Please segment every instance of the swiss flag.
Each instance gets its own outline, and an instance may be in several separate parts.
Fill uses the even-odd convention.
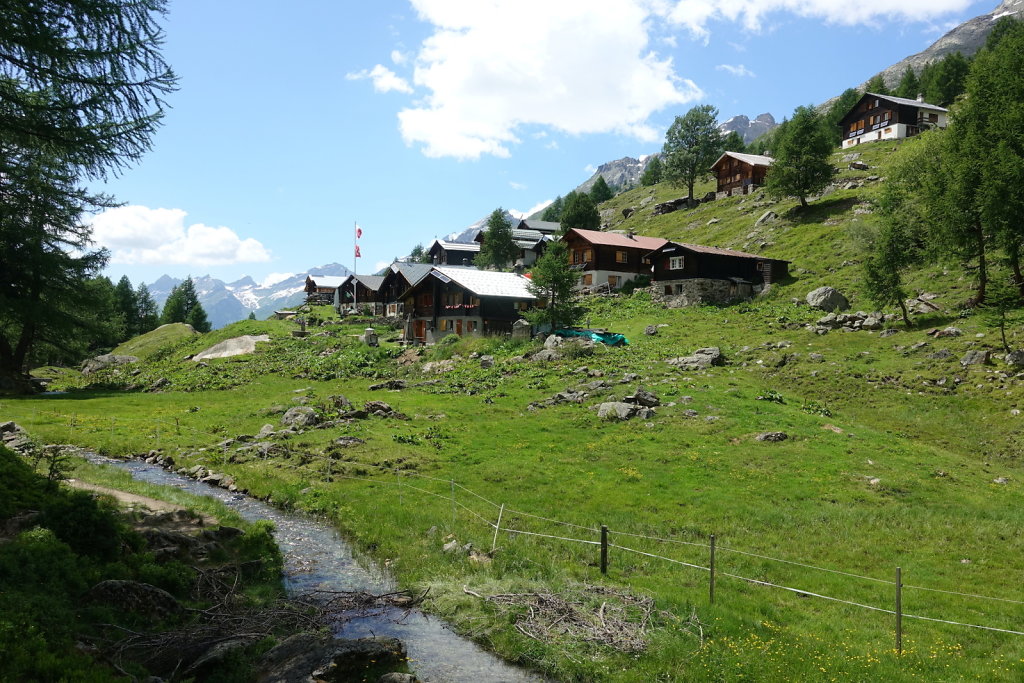
[[[361,238],[362,234],[362,230],[361,227],[356,224],[356,237],[357,239]]]
[[[358,245],[356,245],[355,248],[355,257],[357,258],[361,257],[361,255],[360,250]]]

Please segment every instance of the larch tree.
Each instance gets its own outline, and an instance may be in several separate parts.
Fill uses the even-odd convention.
[[[677,116],[667,132],[663,150],[665,170],[664,178],[678,187],[686,187],[690,201],[694,196],[694,184],[710,175],[710,167],[723,152],[723,139],[717,126],[718,109],[710,105],[700,105],[690,109],[684,116]]]
[[[562,233],[570,229],[580,229],[597,230],[600,226],[600,216],[594,203],[590,196],[586,193],[573,191],[566,195],[563,209],[560,219]]]
[[[540,302],[540,306],[530,314],[530,321],[536,324],[545,323],[550,324],[552,330],[562,326],[572,325],[579,321],[582,316],[582,310],[577,301],[576,287],[579,276],[571,267],[565,242],[556,241],[550,243],[547,249],[534,265],[531,271],[531,278],[527,288]]]
[[[833,146],[832,139],[821,116],[811,106],[802,106],[797,108],[783,131],[778,137],[773,155],[774,161],[766,175],[765,190],[773,197],[795,196],[800,199],[801,206],[807,207],[807,197],[825,188],[835,176],[837,170],[830,162]]]
[[[136,309],[136,319],[138,322],[138,334],[143,334],[156,328],[159,323],[159,311],[157,305],[148,288],[144,283],[140,283],[137,288],[135,293]]]
[[[606,201],[614,197],[614,193],[610,186],[607,183],[603,176],[599,175],[597,179],[590,189],[590,196],[593,202],[596,204]]]
[[[175,88],[176,79],[160,54],[162,34],[157,22],[166,8],[164,0],[44,0],[21,2],[0,2],[0,216],[0,384],[22,388],[34,347],[40,344],[67,345],[77,333],[93,324],[85,284],[105,263],[107,253],[90,248],[91,231],[82,214],[114,205],[110,198],[85,192],[82,181],[119,173],[147,151],[164,112],[164,97]]]
[[[474,265],[480,268],[493,268],[500,271],[509,269],[518,256],[520,250],[513,238],[512,227],[507,220],[504,209],[499,207],[492,211],[487,220],[482,244],[479,252],[474,259]]]
[[[912,67],[908,65],[901,77],[901,79],[894,93],[896,96],[911,99],[915,99],[922,94],[920,81],[916,73]]]
[[[663,164],[659,155],[653,155],[647,164],[641,176],[640,180],[641,186],[651,186],[656,184],[662,182],[664,169]]]

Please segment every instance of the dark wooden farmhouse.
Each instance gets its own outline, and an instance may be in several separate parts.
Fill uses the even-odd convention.
[[[378,290],[379,299],[384,305],[384,315],[391,317],[400,317],[404,315],[404,302],[403,295],[427,276],[433,267],[429,264],[395,261],[389,267]]]
[[[788,261],[731,250],[670,241],[648,255],[653,267],[652,292],[656,300],[671,304],[688,305],[699,303],[725,303],[748,298],[773,283],[788,277]]]
[[[339,287],[345,283],[350,276],[336,276],[314,275],[307,275],[305,284],[306,302],[315,305],[337,305],[339,300],[338,291]]]
[[[473,265],[473,260],[480,249],[480,244],[476,242],[448,242],[443,240],[435,239],[427,250],[433,265],[443,265],[458,266]]]
[[[948,119],[948,109],[924,102],[921,98],[916,100],[866,92],[839,122],[843,137],[842,148],[848,148],[866,142],[910,137],[930,128],[946,128]]]
[[[532,266],[544,252],[547,243],[553,238],[537,229],[512,228],[512,238],[519,250],[518,256],[511,265],[519,272]],[[478,244],[482,245],[486,239],[487,231],[481,231],[476,235],[475,240]]]
[[[478,270],[473,268],[436,266],[418,283],[402,295],[405,315],[405,339],[418,344],[432,343],[449,334],[487,334],[511,332],[513,323],[521,317],[522,312],[533,306],[535,298],[527,289],[528,279],[518,274]]]
[[[566,243],[570,262],[580,273],[579,287],[585,291],[614,290],[641,274],[650,275],[652,263],[647,256],[667,243],[664,239],[617,233],[578,229],[569,229],[562,239]]]
[[[767,156],[725,151],[710,168],[717,180],[717,193],[723,193],[728,196],[735,194],[746,194],[764,184],[765,177],[773,162],[772,158]]]
[[[339,312],[347,308],[355,307],[360,310],[369,310],[372,315],[384,315],[384,304],[380,296],[379,289],[384,280],[384,276],[360,275],[350,275],[339,288]]]

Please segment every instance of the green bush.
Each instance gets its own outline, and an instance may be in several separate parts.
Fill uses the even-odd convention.
[[[41,525],[52,530],[57,537],[69,545],[76,554],[92,557],[110,562],[120,555],[123,531],[123,527],[116,515],[116,509],[110,502],[100,502],[84,491],[70,491],[63,495],[56,495],[49,499],[43,507]]]

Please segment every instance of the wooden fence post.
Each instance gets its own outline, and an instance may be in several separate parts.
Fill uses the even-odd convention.
[[[500,525],[503,514],[504,506],[503,502],[500,507],[492,542],[491,553],[492,555],[494,552],[496,547],[496,543],[498,535],[500,529]]]
[[[901,576],[901,567],[896,567],[896,589],[895,604],[896,626],[896,650],[898,655],[902,655],[902,610],[901,591],[902,587]]]
[[[600,570],[602,574],[607,574],[608,558],[608,527],[605,525],[601,525],[601,540],[600,563]]]
[[[455,530],[456,520],[456,509],[455,492],[455,488],[454,479],[451,479],[450,481],[451,503],[452,501],[452,532],[456,531]]]
[[[712,606],[714,604],[715,592],[715,568],[716,538],[714,534],[710,534],[710,560],[709,567],[710,571],[709,576],[709,601]]]

